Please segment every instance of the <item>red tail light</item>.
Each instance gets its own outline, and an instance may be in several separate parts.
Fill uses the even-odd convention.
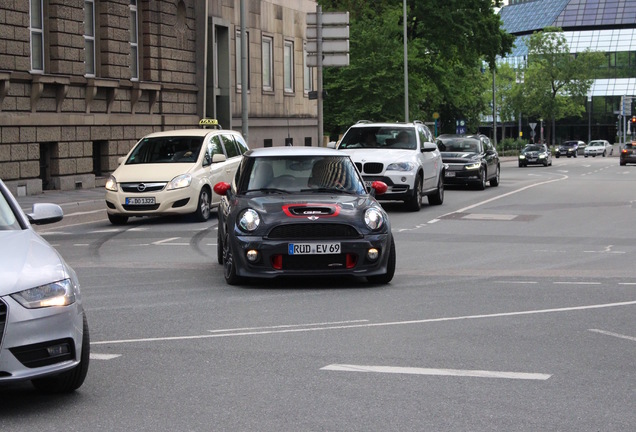
[[[277,270],[282,270],[283,266],[283,259],[282,255],[274,255],[271,257],[272,267]]]
[[[347,269],[351,269],[354,268],[357,262],[357,255],[349,253],[347,253],[346,256],[346,267]]]

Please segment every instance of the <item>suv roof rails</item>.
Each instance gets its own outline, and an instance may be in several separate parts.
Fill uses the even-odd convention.
[[[358,124],[372,123],[371,121],[367,120],[359,120],[355,123]]]
[[[413,120],[413,123],[416,124],[423,124],[425,123],[420,120]]]

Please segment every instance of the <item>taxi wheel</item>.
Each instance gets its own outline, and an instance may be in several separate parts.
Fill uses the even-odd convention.
[[[82,350],[79,364],[70,370],[54,376],[32,380],[32,383],[35,388],[45,393],[71,393],[82,385],[88,372],[90,357],[90,341],[89,330],[86,315],[83,316],[83,324]]]
[[[389,256],[387,264],[387,271],[385,274],[372,276],[367,276],[367,281],[374,284],[386,284],[390,282],[394,276],[396,263],[396,253],[395,244],[392,236],[391,236]]]
[[[419,173],[415,179],[413,195],[409,199],[405,201],[406,208],[410,211],[420,211],[422,204],[422,177]]]
[[[199,195],[198,204],[196,212],[195,211],[195,216],[198,221],[203,222],[207,221],[210,217],[210,198],[211,198],[209,189],[207,187],[203,187]]]
[[[108,214],[108,218],[112,225],[123,225],[127,223],[129,217],[120,215]]]
[[[224,276],[227,284],[232,285],[237,285],[241,283],[243,279],[237,275],[236,270],[233,254],[229,239],[229,236],[226,232],[225,239],[223,246],[223,254]]]

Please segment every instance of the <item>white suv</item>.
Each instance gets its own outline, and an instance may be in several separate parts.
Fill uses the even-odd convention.
[[[443,203],[444,195],[444,166],[441,155],[430,131],[426,125],[418,121],[411,123],[373,123],[366,121],[360,121],[348,129],[336,147],[348,153],[368,185],[373,181],[380,180],[388,184],[388,190],[380,199],[385,200],[395,200],[404,201],[408,210],[417,211],[421,208],[423,196],[428,196],[429,205],[439,205]]]

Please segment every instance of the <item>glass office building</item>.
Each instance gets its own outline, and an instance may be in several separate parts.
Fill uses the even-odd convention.
[[[503,60],[516,68],[526,66],[528,50],[524,40],[526,36],[548,27],[557,27],[562,28],[571,53],[581,52],[587,49],[604,52],[606,61],[595,75],[595,79],[588,95],[587,111],[582,117],[557,120],[556,135],[557,142],[567,139],[579,139],[587,141],[590,133],[592,139],[606,139],[611,142],[617,141],[618,114],[621,110],[621,100],[623,96],[636,96],[636,0],[511,0],[508,5],[501,8],[500,13],[504,29],[517,37],[512,53]],[[527,126],[522,130],[527,137]]]

